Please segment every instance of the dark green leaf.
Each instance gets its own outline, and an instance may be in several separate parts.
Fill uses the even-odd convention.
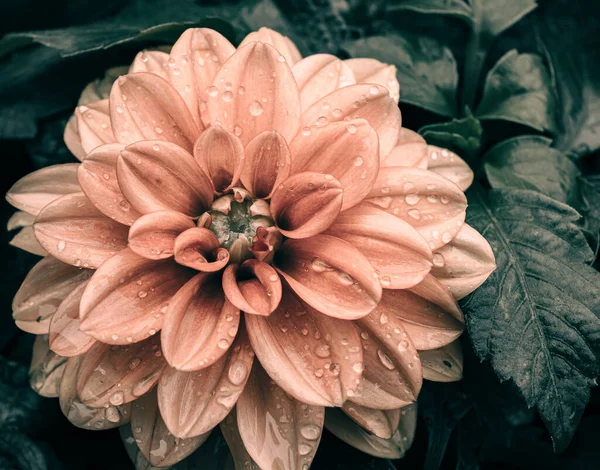
[[[511,50],[501,58],[489,72],[485,81],[484,94],[476,112],[477,117],[484,119],[505,120],[531,127],[541,132],[546,130],[551,131],[555,129],[554,117],[555,103],[550,76],[541,57],[533,54],[520,54],[515,50]]]
[[[526,189],[538,191],[559,201],[571,205],[576,205],[579,190],[578,183],[579,170],[573,162],[559,151],[550,147],[552,141],[546,137],[531,135],[525,135],[509,139],[498,144],[485,155],[484,167],[490,183],[493,188],[504,189]]]
[[[456,90],[458,78],[456,63],[450,50],[431,38],[424,37],[412,38],[391,35],[389,36],[373,36],[344,44],[343,48],[353,57],[372,57],[388,63],[394,64],[397,68],[397,75],[401,88],[401,102],[412,104],[441,115],[450,117],[456,115]]]
[[[446,15],[456,17],[466,21],[471,22],[472,18],[472,11],[470,5],[462,0],[393,0],[388,6],[386,10],[390,12],[406,10],[424,13]]]
[[[600,352],[600,274],[589,266],[594,257],[585,237],[575,224],[580,215],[575,210],[537,192],[522,190],[494,190],[486,194],[476,188],[468,194],[470,204],[467,221],[487,238],[496,256],[497,270],[463,305],[472,342],[479,357],[490,361],[502,380],[512,379],[521,391],[528,405],[536,408],[550,431],[556,451],[563,451],[570,441],[589,398],[589,389],[600,371],[597,356]]]
[[[459,119],[454,119],[449,122],[426,125],[421,128],[419,132],[427,141],[429,144],[447,148],[461,155],[469,156],[475,154],[480,148],[482,141],[482,129],[480,121],[473,117],[470,112],[465,118]]]
[[[488,0],[471,0],[474,6],[474,10],[478,10],[476,20],[481,22],[479,29],[482,33],[491,36],[496,36],[517,22],[527,14],[535,9],[537,5],[535,0],[504,0],[500,1]]]

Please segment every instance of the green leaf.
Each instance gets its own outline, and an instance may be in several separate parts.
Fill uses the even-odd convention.
[[[387,12],[403,11],[403,10],[421,13],[445,15],[456,17],[469,22],[472,22],[472,11],[470,5],[462,0],[396,0],[391,2],[387,7]]]
[[[450,117],[456,115],[456,90],[458,79],[456,62],[450,49],[442,45],[433,39],[425,37],[403,37],[396,35],[388,36],[373,36],[346,43],[342,47],[353,57],[370,57],[378,59],[384,62],[394,64],[397,68],[397,75],[401,88],[400,101],[417,106],[437,114]]]
[[[563,203],[575,206],[578,196],[578,179],[580,172],[576,165],[567,157],[557,150],[550,147],[552,141],[546,137],[531,135],[525,135],[506,140],[498,144],[487,153],[484,158],[484,167],[491,186],[500,189],[504,188],[525,189],[538,191]]]
[[[426,139],[429,144],[447,148],[458,154],[470,156],[474,155],[479,149],[482,143],[482,137],[483,133],[480,121],[472,116],[470,111],[466,117],[459,119],[454,119],[449,122],[426,125],[419,129],[419,133]]]
[[[476,112],[477,117],[483,120],[496,119],[509,121],[531,127],[541,132],[547,130],[552,132],[555,128],[554,118],[555,104],[551,79],[541,57],[533,54],[520,54],[515,50],[511,50],[500,59],[488,74],[485,83],[483,96]]]
[[[585,237],[575,224],[580,215],[575,210],[537,192],[522,190],[493,190],[486,195],[481,189],[470,190],[467,222],[487,238],[496,256],[497,269],[483,286],[473,293],[463,304],[471,339],[479,358],[492,361],[493,367],[502,380],[514,380],[529,406],[536,408],[552,435],[555,449],[560,452],[568,446],[589,398],[589,391],[600,371],[597,356],[600,352],[600,274],[589,266],[594,257]]]
[[[529,13],[535,9],[537,5],[535,0],[503,0],[499,1],[489,0],[472,0],[472,4],[477,5],[475,8],[479,9],[478,18],[482,24],[478,27],[482,33],[491,36],[496,36],[517,22]]]

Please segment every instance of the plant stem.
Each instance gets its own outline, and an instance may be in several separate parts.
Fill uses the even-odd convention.
[[[483,66],[486,58],[490,40],[482,34],[482,13],[480,5],[481,0],[471,0],[473,18],[471,36],[468,43],[462,83],[463,87],[462,92],[462,104],[460,112],[463,117],[466,115],[466,108],[473,110],[474,108],[477,90]]]

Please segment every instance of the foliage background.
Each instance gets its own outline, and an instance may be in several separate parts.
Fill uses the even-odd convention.
[[[465,381],[455,384],[426,384],[419,400],[420,419],[415,443],[403,461],[394,462],[371,458],[354,451],[326,433],[313,469],[454,468],[464,470],[483,468],[594,468],[600,459],[600,394],[594,386],[600,371],[600,275],[596,269],[600,223],[600,4],[585,0],[427,0],[54,0],[0,2],[0,133],[3,192],[21,176],[40,167],[74,160],[62,142],[63,128],[85,83],[101,76],[107,67],[129,63],[140,48],[173,42],[186,27],[201,25],[217,28],[236,45],[248,31],[266,25],[294,38],[303,53],[327,52],[345,56],[371,56],[397,65],[404,126],[424,134],[429,142],[453,149],[474,167],[477,183],[469,193],[468,222],[484,233],[494,249],[499,268],[482,289],[460,303],[467,315],[468,333],[463,337]],[[0,469],[131,469],[131,465],[116,431],[93,432],[76,429],[62,417],[56,400],[38,397],[29,387],[27,373],[33,336],[18,332],[10,315],[12,297],[36,258],[7,244],[14,234],[3,233],[0,332]],[[214,436],[185,468],[222,469],[226,450],[220,436]],[[2,220],[5,224],[14,209],[2,203]]]

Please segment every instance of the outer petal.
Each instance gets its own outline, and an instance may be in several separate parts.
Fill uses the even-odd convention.
[[[65,368],[67,359],[58,355],[49,349],[48,338],[46,335],[40,335],[36,337],[33,348],[32,360],[29,368],[30,382],[32,388],[40,395],[46,397],[59,397],[59,392],[61,379]]]
[[[237,421],[237,415],[235,407],[221,423],[220,428],[223,436],[233,456],[233,463],[235,470],[260,470],[260,467],[253,461],[245,447],[241,437]]]
[[[428,169],[441,175],[453,182],[464,191],[471,185],[474,179],[474,175],[468,164],[457,155],[449,150],[429,145],[428,148]]]
[[[8,231],[12,231],[18,229],[18,228],[31,227],[35,220],[35,216],[22,211],[16,211],[9,219],[6,228]]]
[[[380,154],[382,158],[389,154],[396,144],[401,126],[401,115],[397,104],[385,89],[377,85],[370,83],[349,86],[336,90],[320,99],[307,109],[302,116],[302,127],[320,126],[325,122],[335,122],[359,118],[366,119],[371,127],[376,131],[379,139]]]
[[[224,192],[230,189],[237,184],[244,164],[244,149],[240,139],[233,134],[224,130],[221,126],[215,125],[206,130],[200,137],[195,144],[194,149],[194,157],[202,170],[210,177],[217,192]]]
[[[166,364],[160,353],[160,342],[157,334],[147,340],[127,346],[116,347],[101,343],[97,343],[84,355],[77,373],[77,395],[85,405],[96,408],[121,405],[135,400],[148,392],[157,382]]]
[[[191,155],[182,148],[169,142],[143,141],[129,146],[122,152],[117,163],[117,173],[120,188],[135,209],[142,213],[148,213],[160,210],[172,210],[180,212],[191,217],[197,217],[209,208],[213,197],[213,185],[208,177],[198,166]]]
[[[285,140],[280,134],[275,131],[265,131],[257,136],[248,143],[245,150],[246,156],[240,179],[246,189],[257,198],[269,198],[274,190],[283,181],[288,177],[291,169],[291,155],[290,150]]]
[[[333,55],[327,54],[314,54],[303,59],[293,66],[292,70],[300,91],[300,96],[303,110],[305,110],[318,100],[339,88],[355,84],[356,82],[353,72],[345,63]]]
[[[195,227],[187,230],[177,236],[174,246],[175,260],[180,264],[204,272],[214,272],[219,271],[225,267],[229,261],[230,257],[229,251],[224,248],[219,248],[219,242],[215,234],[207,228],[199,227]]]
[[[162,51],[154,50],[145,50],[139,52],[130,66],[129,73],[149,72],[159,76],[164,79],[168,79],[167,61],[168,61],[170,55]]]
[[[98,147],[90,152],[78,169],[77,176],[82,190],[98,210],[115,221],[127,225],[132,225],[135,220],[140,217],[140,213],[133,208],[120,189],[117,177],[116,166],[118,157],[124,148],[123,144],[108,144]]]
[[[417,352],[402,324],[397,318],[388,316],[385,312],[381,313],[377,310],[357,322],[355,326],[360,335],[364,351],[364,358],[365,368],[362,381],[359,385],[356,396],[349,399],[353,402],[365,407],[388,410],[400,408],[416,400],[422,384],[422,369]]]
[[[208,432],[218,425],[227,415],[234,406],[243,390],[249,377],[253,362],[254,356],[246,335],[242,333],[236,340],[229,352],[214,364],[197,372],[182,372],[169,368],[161,378],[158,388],[158,400],[161,414],[169,430],[177,437],[186,438],[200,435]]]
[[[82,270],[70,265],[63,263],[52,257],[48,256],[40,261],[31,269],[14,298],[12,306],[14,319],[18,327],[27,332],[35,334],[47,334],[52,316],[66,297],[79,285],[91,277],[93,270]]]
[[[379,168],[379,158],[378,135],[363,118],[349,121],[331,123],[323,127],[305,129],[292,141],[290,148],[293,156],[292,163],[292,174],[303,172],[316,172],[330,174],[339,180],[344,190],[344,199],[343,210],[353,206],[360,202],[368,193],[376,179]]]
[[[224,37],[219,33],[209,28],[190,28],[185,31],[173,46],[169,59],[168,66],[169,80],[182,97],[195,120],[200,123],[200,118],[206,111],[206,104],[209,99],[208,90],[218,70],[235,52],[235,47]]]
[[[6,197],[7,201],[13,206],[32,215],[37,216],[40,212],[42,208],[64,195],[79,192],[81,191],[77,178],[77,171],[79,164],[61,164],[47,167],[29,174],[17,181],[8,191]]]
[[[50,323],[49,334],[49,344],[52,351],[62,356],[68,357],[81,355],[88,351],[96,341],[91,337],[80,330],[79,308],[82,295],[87,283],[87,281],[77,286],[65,299],[59,306]]]
[[[188,217],[178,212],[165,210],[149,213],[139,218],[132,226],[129,232],[129,248],[137,254],[146,258],[158,260],[168,258],[174,255],[175,240],[179,234],[195,226],[194,222]]]
[[[342,209],[344,201],[344,191],[339,181],[331,175],[313,172],[302,172],[288,178],[276,188],[273,193],[270,208],[273,219],[280,232],[288,238],[305,238],[313,236],[326,230],[334,221]]]
[[[380,169],[378,177],[365,201],[379,206],[414,226],[429,243],[432,249],[436,249],[450,242],[463,225],[465,217],[467,203],[465,195],[455,184],[443,177],[431,171],[412,168],[390,167]]]
[[[464,328],[464,321],[462,313],[449,291],[432,276],[428,275],[421,283],[408,290],[385,290],[379,305],[374,313],[390,317],[394,316],[400,320],[408,333],[413,343],[418,350],[436,349],[450,343],[460,336]]]
[[[420,351],[419,355],[423,365],[423,374],[425,379],[438,382],[451,382],[461,380],[463,375],[463,356],[460,342],[457,340],[439,349],[424,351]]]
[[[77,120],[75,115],[72,115],[68,121],[63,135],[63,139],[67,147],[76,158],[81,161],[86,157],[86,153],[82,146],[77,127]]]
[[[243,262],[241,266],[235,265],[228,266],[223,275],[222,281],[224,293],[229,301],[245,313],[263,315],[268,315],[276,309],[281,299],[282,289],[280,278],[276,272],[269,264],[254,259],[250,259]]]
[[[109,112],[109,101],[106,99],[77,107],[74,114],[77,120],[77,127],[78,133],[82,147],[86,154],[95,148],[101,145],[116,142],[111,125],[111,120]]]
[[[381,160],[381,168],[398,166],[401,167],[408,167],[419,168],[426,170],[428,166],[428,148],[427,144],[423,142],[417,142],[397,143],[390,153]]]
[[[388,89],[391,97],[394,99],[395,103],[399,103],[400,93],[400,85],[396,77],[396,67],[379,61],[375,59],[367,58],[355,58],[343,61],[354,73],[357,83],[374,83],[382,86]]]
[[[9,242],[10,245],[36,255],[41,256],[45,256],[49,254],[40,244],[35,236],[34,230],[32,226],[22,228]]]
[[[389,439],[394,435],[400,424],[401,413],[401,409],[387,410],[380,410],[363,407],[351,402],[347,402],[343,405],[342,410],[357,423],[362,427],[381,439]]]
[[[382,287],[392,289],[402,289],[411,287],[421,282],[431,269],[432,263],[432,254],[428,244],[423,238],[411,225],[376,207],[365,204],[361,204],[341,213],[327,232],[354,245],[362,253],[367,257],[378,273]]]
[[[340,406],[349,396],[353,395],[363,370],[362,355],[359,338],[351,323],[323,315],[302,302],[288,289],[285,289],[278,309],[269,316],[247,315],[245,319],[250,340],[259,360],[271,378],[288,393],[303,402],[323,406]]]
[[[84,291],[80,307],[81,329],[92,337],[110,344],[127,344],[139,341],[153,335],[162,327],[163,315],[172,296],[190,277],[189,271],[169,260],[160,261],[148,260],[137,255],[129,249],[125,249],[117,255],[111,258],[97,270]]]
[[[169,467],[179,462],[191,454],[205,442],[211,432],[188,439],[180,439],[170,433],[159,411],[156,391],[153,390],[134,402],[131,411],[131,426],[136,442],[142,453],[152,466]]]
[[[197,370],[208,367],[218,361],[226,353],[237,333],[240,320],[239,310],[226,300],[219,284],[216,279],[205,273],[200,273],[187,282],[175,295],[169,304],[161,334],[163,351],[169,364],[178,370],[187,371]]]
[[[64,262],[75,266],[94,269],[126,246],[128,228],[110,219],[99,211],[95,207],[83,193],[75,193],[66,195],[46,206],[37,217],[33,227],[37,238],[40,243],[50,254]]]
[[[241,43],[239,47],[242,47],[253,42],[260,42],[268,44],[272,46],[284,57],[286,61],[291,67],[303,58],[294,43],[287,37],[282,35],[276,31],[262,26],[258,31],[255,31],[248,34]]]
[[[297,401],[272,382],[264,371],[257,364],[237,406],[237,414],[238,428],[245,447],[252,458],[261,469],[301,470],[309,467],[314,457],[321,438],[324,418],[324,408],[316,406],[310,406]]]
[[[60,397],[59,401],[61,410],[67,419],[74,425],[83,429],[102,430],[110,429],[120,426],[129,422],[131,413],[131,404],[128,403],[120,406],[111,406],[99,408],[92,408],[84,404],[77,395],[77,386],[76,382],[77,374],[81,361],[82,357],[73,357],[68,359],[62,378],[60,385]]]
[[[402,458],[413,442],[417,421],[416,405],[408,405],[401,410],[401,414],[400,425],[391,439],[382,439],[366,431],[341,411],[336,409],[331,409],[327,410],[326,421],[326,426],[328,430],[340,439],[359,450],[375,457],[397,459]]]
[[[457,300],[461,299],[479,287],[490,275],[495,269],[495,258],[490,246],[485,238],[469,225],[465,224],[450,243],[440,248],[434,253],[432,273],[443,285],[447,287]]]
[[[374,309],[381,298],[382,289],[374,269],[366,257],[347,242],[329,235],[319,235],[306,239],[285,241],[276,259],[276,268],[299,296],[312,307],[327,315],[348,320],[362,317]]]
[[[152,73],[143,72],[120,77],[114,84],[110,96],[110,113],[112,129],[118,142],[129,144],[144,140],[159,140],[172,142],[190,151],[201,130],[189,112],[182,98],[172,86],[164,79]]]
[[[300,98],[294,77],[283,56],[272,46],[262,43],[252,43],[239,49],[223,66],[216,75],[212,85],[208,90],[208,111],[212,123],[219,123],[228,131],[240,137],[244,146],[257,135],[268,130],[278,131],[288,142],[295,135],[299,125],[300,115]]]

